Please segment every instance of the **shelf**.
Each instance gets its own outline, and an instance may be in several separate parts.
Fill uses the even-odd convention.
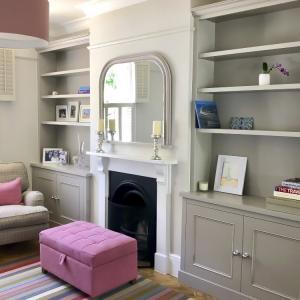
[[[80,74],[85,73],[89,73],[90,71],[90,69],[88,68],[83,68],[81,69],[76,69],[72,70],[60,71],[47,73],[40,75],[43,77],[58,77],[72,75]]]
[[[224,1],[218,1],[220,2],[194,7],[192,10],[193,15],[199,17],[200,20],[211,20],[216,22],[225,20],[230,19],[234,19],[239,18],[245,16],[254,15],[260,13],[268,13],[280,10],[287,9],[300,6],[299,0],[274,0],[270,1],[252,0],[226,0]]]
[[[197,129],[197,132],[201,133],[210,134],[215,134],[236,135],[261,136],[278,137],[279,137],[300,138],[300,132],[296,131],[275,131],[255,130],[245,130],[225,129]]]
[[[204,53],[199,53],[199,59],[205,59],[214,61],[230,59],[235,59],[249,57],[265,56],[272,55],[286,54],[291,53],[295,53],[300,51],[300,40],[295,42],[282,43],[266,45],[249,47],[243,48],[226,50],[206,52]]]
[[[60,99],[77,98],[90,98],[90,94],[63,94],[59,95],[52,95],[42,96],[42,99]]]
[[[45,125],[62,126],[69,126],[86,127],[90,127],[90,123],[86,123],[72,122],[67,122],[51,121],[44,121],[40,124]]]
[[[199,93],[220,93],[241,92],[245,92],[266,91],[285,91],[300,90],[300,85],[299,83],[295,83],[293,84],[274,84],[261,86],[257,85],[251,86],[242,86],[222,87],[201,88],[197,89]]]

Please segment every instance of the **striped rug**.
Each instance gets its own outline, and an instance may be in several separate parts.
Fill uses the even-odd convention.
[[[8,264],[0,266],[0,300],[50,299],[57,300],[61,299],[68,300],[77,300],[90,299],[81,292],[55,277],[49,274],[46,275],[42,273],[38,257],[28,257],[28,258],[12,262]],[[188,299],[187,297],[173,290],[157,284],[150,280],[140,277],[134,285],[125,285],[115,290],[100,297],[95,298],[93,299],[118,300],[181,300]]]

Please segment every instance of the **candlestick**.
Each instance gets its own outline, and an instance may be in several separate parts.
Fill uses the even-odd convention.
[[[153,126],[152,135],[155,136],[161,136],[162,130],[161,131],[162,126],[162,122],[160,121],[153,121]]]
[[[152,156],[152,160],[161,160],[161,157],[159,155],[159,141],[161,137],[161,135],[152,135],[153,141],[153,145],[154,155]]]
[[[98,124],[98,132],[102,132],[103,134],[104,130],[104,119],[101,119],[100,117]]]
[[[104,136],[104,132],[102,131],[97,131],[98,138],[96,152],[99,153],[104,153],[104,151],[102,147],[103,146]]]
[[[108,131],[111,136],[111,140],[113,143],[114,139],[114,136],[116,132],[117,131],[111,130]]]
[[[109,122],[109,131],[111,131],[115,132],[115,127],[116,129],[115,123],[116,125],[115,119],[110,119]]]

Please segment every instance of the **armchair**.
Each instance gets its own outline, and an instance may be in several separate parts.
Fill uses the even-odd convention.
[[[25,165],[22,163],[17,162],[15,163],[0,163],[0,183],[7,182],[20,177],[22,181],[22,188],[24,205],[6,205],[0,206],[0,245],[1,245],[24,241],[38,238],[39,232],[47,228],[49,223],[49,212],[44,206],[44,197],[42,193],[35,191],[28,191],[29,185],[28,177]]]

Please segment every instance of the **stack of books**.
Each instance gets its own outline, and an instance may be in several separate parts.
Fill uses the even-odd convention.
[[[78,89],[78,94],[90,94],[90,87],[88,86],[80,86],[79,91]]]

